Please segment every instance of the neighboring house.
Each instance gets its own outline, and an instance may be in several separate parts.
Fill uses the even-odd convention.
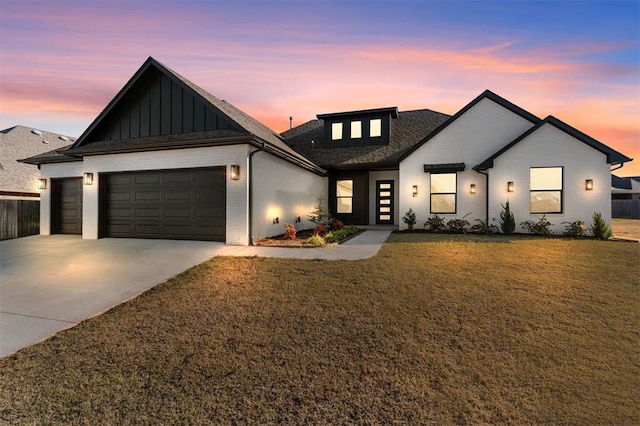
[[[77,233],[86,238],[112,237],[198,239],[245,245],[264,237],[283,233],[283,223],[295,223],[298,230],[314,226],[306,217],[320,198],[325,199],[333,215],[346,223],[398,225],[404,228],[401,218],[411,207],[418,215],[419,225],[434,213],[448,219],[465,216],[469,221],[497,219],[502,206],[508,199],[517,221],[535,220],[545,213],[557,232],[565,227],[560,223],[580,219],[588,223],[596,210],[610,222],[610,168],[632,160],[551,116],[543,120],[487,90],[453,116],[427,110],[401,112],[395,107],[325,114],[279,135],[226,102],[215,97],[150,57],[75,143],[69,149],[27,158],[25,162],[39,165],[48,184],[41,197],[41,233]]]
[[[76,138],[18,125],[0,131],[0,199],[34,199],[40,197],[40,192],[37,187],[37,183],[41,173],[36,166],[19,162],[18,160],[70,145]]]
[[[640,176],[620,177],[613,175],[611,177],[611,196],[613,200],[622,200],[626,199],[631,200],[640,200]]]

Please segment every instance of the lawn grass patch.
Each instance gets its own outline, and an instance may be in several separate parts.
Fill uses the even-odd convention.
[[[229,423],[416,423],[639,424],[638,393],[640,386],[640,304],[637,262],[640,244],[605,241],[468,235],[392,234],[375,258],[359,261],[330,261],[251,258],[214,258],[97,317],[0,361],[0,420],[9,423],[137,424],[148,423],[222,424]]]

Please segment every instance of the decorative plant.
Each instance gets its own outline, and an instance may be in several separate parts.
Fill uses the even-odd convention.
[[[327,226],[322,224],[318,224],[317,226],[316,224],[314,231],[314,235],[321,236],[321,237],[328,233],[328,228]]]
[[[469,226],[469,222],[465,218],[471,213],[467,213],[463,218],[458,218],[452,219],[446,223],[446,229],[448,233],[461,234],[466,233]]]
[[[349,237],[358,233],[360,229],[354,226],[349,226],[337,231],[333,231],[328,233],[324,236],[324,240],[328,243],[332,243],[341,241]]]
[[[307,239],[307,243],[308,243],[316,247],[321,247],[325,245],[325,241],[323,237],[317,234],[312,236]]]
[[[592,217],[593,221],[591,227],[590,225],[590,230],[594,237],[601,239],[609,239],[612,235],[612,231],[610,227],[602,217],[601,212],[594,212]]]
[[[471,232],[485,235],[489,235],[494,234],[499,232],[499,228],[495,225],[489,223],[489,220],[476,219],[476,223],[470,227]]]
[[[425,229],[430,232],[445,232],[447,228],[446,229],[445,219],[435,215],[432,217],[428,218],[424,225]]]
[[[505,234],[511,234],[515,231],[516,227],[515,217],[510,210],[509,200],[508,199],[505,205],[501,205],[503,210],[500,214],[500,227],[501,231]]]
[[[331,227],[330,225],[331,230],[335,231],[343,229],[344,225],[344,223],[340,220],[335,218],[331,220]]]
[[[416,213],[410,208],[402,219],[405,224],[407,224],[407,226],[409,230],[413,230],[414,227],[417,222]]]
[[[566,224],[565,228],[564,235],[572,237],[580,237],[584,235],[587,231],[587,227],[582,220],[577,220],[572,222],[562,222]]]
[[[537,222],[530,220],[521,223],[522,228],[526,230],[530,233],[533,233],[539,235],[548,235],[552,233],[551,228],[550,230],[551,224],[546,218],[546,215],[543,215]]]
[[[297,231],[294,225],[292,224],[286,224],[285,222],[284,226],[285,228],[284,239],[291,240],[295,239],[296,237]]]
[[[330,213],[323,203],[323,199],[318,197],[318,203],[316,207],[310,212],[308,216],[308,220],[318,225],[324,225],[328,226],[330,223],[332,218]]]

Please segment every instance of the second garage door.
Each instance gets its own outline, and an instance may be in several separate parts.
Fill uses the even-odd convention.
[[[149,171],[107,175],[106,200],[106,235],[110,237],[161,239],[182,239],[216,241],[225,242],[226,226],[226,191],[225,166],[216,168]]]

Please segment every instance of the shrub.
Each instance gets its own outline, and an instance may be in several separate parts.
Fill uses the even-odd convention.
[[[564,235],[572,237],[579,237],[583,236],[586,232],[587,228],[583,221],[578,220],[571,222],[562,222],[566,224],[565,228]]]
[[[335,218],[331,220],[331,230],[333,230],[335,231],[343,229],[344,225],[344,223],[340,220]]]
[[[414,227],[417,222],[417,220],[415,212],[410,208],[402,219],[405,224],[407,224],[409,230],[413,230]]]
[[[590,230],[594,237],[601,239],[609,239],[612,235],[612,231],[610,227],[602,217],[601,213],[595,211],[592,217],[593,221],[591,227],[590,225]]]
[[[446,224],[446,229],[448,233],[463,234],[467,232],[467,227],[469,226],[469,222],[464,219],[468,214],[462,218],[458,218],[452,219]]]
[[[504,234],[511,234],[515,231],[516,227],[515,218],[513,214],[510,210],[509,200],[505,205],[501,205],[503,210],[500,214],[500,228]]]
[[[424,225],[425,229],[430,232],[445,232],[447,228],[446,229],[445,219],[435,215],[435,216],[428,218]]]
[[[329,225],[331,221],[331,215],[328,209],[324,206],[322,198],[318,198],[318,203],[316,207],[310,212],[308,216],[308,220],[316,224],[321,225]]]
[[[470,227],[471,232],[485,235],[489,235],[494,234],[499,232],[499,228],[496,225],[490,224],[488,220],[475,219],[477,223]]]
[[[327,243],[332,243],[341,241],[352,235],[353,235],[359,232],[359,228],[353,226],[349,226],[340,230],[327,233],[324,238]]]
[[[321,236],[316,234],[312,236],[307,239],[307,243],[312,245],[316,247],[321,247],[325,245],[325,239]]]
[[[296,238],[297,231],[294,225],[292,224],[286,224],[285,222],[284,226],[285,228],[284,239],[292,240]]]
[[[537,222],[530,220],[521,223],[522,228],[526,230],[530,233],[533,233],[539,235],[548,235],[552,233],[550,228],[551,224],[546,218],[546,215],[543,215]]]
[[[316,224],[314,231],[314,235],[321,236],[321,237],[328,233],[328,228],[326,225],[318,224],[317,226]]]

